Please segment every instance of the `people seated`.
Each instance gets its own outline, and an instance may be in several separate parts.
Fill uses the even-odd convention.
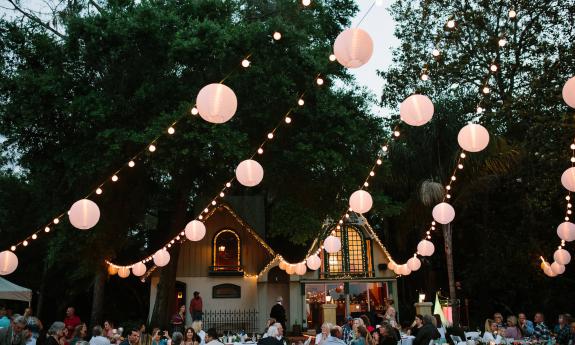
[[[409,330],[408,329],[408,334],[416,337],[419,330],[423,325],[423,317],[421,314],[417,314]]]
[[[260,345],[280,345],[282,344],[280,340],[278,340],[279,333],[278,328],[274,325],[272,325],[267,327],[267,331],[265,335],[265,337],[263,337],[259,340],[257,344]]]
[[[223,345],[219,340],[217,332],[215,328],[211,328],[207,330],[205,337],[206,345]]]
[[[523,338],[523,334],[520,327],[517,326],[518,322],[516,317],[514,316],[508,316],[507,319],[507,327],[504,332],[505,338],[509,339],[520,340]]]
[[[441,336],[437,328],[433,324],[433,317],[429,315],[425,315],[423,318],[423,326],[419,330],[417,335],[413,341],[413,345],[429,345],[431,340],[440,339]]]
[[[498,326],[496,322],[495,321],[491,319],[487,319],[485,323],[485,330],[482,339],[483,343],[490,344],[501,344],[503,337],[499,334],[498,330]]]
[[[493,319],[496,324],[497,324],[498,328],[498,329],[501,333],[506,327],[506,326],[503,321],[503,317],[501,313],[497,312],[495,314],[494,312]]]
[[[321,332],[315,336],[315,344],[318,345],[325,345],[326,342],[328,337],[330,336],[330,332],[333,326],[332,324],[328,322],[324,322],[321,327]]]
[[[556,336],[556,343],[560,345],[568,345],[571,337],[570,325],[572,321],[572,318],[570,314],[560,314],[558,317],[558,323],[555,327],[553,332]]]
[[[545,324],[544,321],[544,314],[539,312],[535,314],[534,321],[534,329],[533,336],[538,340],[548,340],[550,337],[550,332],[548,328]]]
[[[341,327],[337,326],[333,326],[330,330],[329,334],[330,334],[325,343],[325,345],[345,345],[345,343],[342,339],[343,335],[343,331]]]
[[[534,326],[533,322],[527,319],[525,313],[519,313],[518,316],[519,321],[519,325],[518,325],[524,337],[530,337],[533,335],[534,331]]]
[[[384,323],[379,329],[380,331],[379,336],[379,340],[378,345],[397,345],[398,341],[396,337],[394,328],[388,323]]]

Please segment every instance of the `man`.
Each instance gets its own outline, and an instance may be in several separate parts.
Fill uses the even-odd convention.
[[[520,327],[522,332],[525,337],[530,337],[533,335],[534,331],[534,326],[532,321],[528,320],[527,321],[526,314],[524,313],[520,313],[518,315],[519,323],[519,327]]]
[[[270,313],[270,317],[275,319],[276,321],[282,325],[282,329],[285,329],[286,317],[286,311],[282,304],[283,300],[284,299],[280,296],[276,298],[276,303],[272,308]]]
[[[108,338],[103,336],[103,330],[101,326],[98,325],[94,327],[93,326],[92,337],[89,342],[90,345],[109,345],[111,344],[109,339]]]
[[[276,338],[279,334],[277,327],[276,327],[272,325],[268,327],[264,337],[257,342],[258,345],[282,345],[282,343]]]
[[[224,345],[219,341],[217,332],[215,328],[211,328],[209,329],[208,329],[205,337],[206,345]]]
[[[278,336],[276,336],[276,339],[283,345],[287,345],[288,343],[288,342],[284,337],[284,329],[282,325],[278,322],[277,322],[272,326],[275,326],[277,328],[278,332]]]
[[[121,345],[140,345],[140,334],[139,329],[135,328],[133,329],[132,329],[126,340],[119,344]]]
[[[75,327],[81,324],[81,321],[79,317],[75,315],[75,308],[73,307],[68,307],[66,311],[66,318],[64,319],[64,323],[68,331],[67,336],[68,340],[72,337],[74,333]]]
[[[353,337],[353,318],[349,316],[346,318],[346,322],[342,329],[342,339],[346,344],[350,344],[351,341]]]
[[[3,307],[0,307],[0,328],[8,328],[10,325],[10,320],[7,316],[5,307],[1,306]]]
[[[534,332],[533,334],[536,339],[541,340],[548,340],[550,337],[550,332],[547,326],[545,325],[544,320],[544,315],[540,312],[535,314],[534,321],[535,326],[534,327]]]
[[[433,317],[430,315],[423,315],[423,325],[418,332],[416,337],[413,342],[413,345],[428,345],[432,340],[439,339],[441,336],[438,330],[433,324]]]
[[[23,333],[27,323],[25,318],[23,316],[19,316],[14,319],[9,327],[0,329],[0,345],[25,345],[27,340],[27,336]]]
[[[345,345],[345,343],[341,338],[343,335],[342,328],[338,326],[335,326],[330,329],[330,336],[328,336],[327,341],[326,339],[325,345]]]
[[[193,294],[194,296],[190,303],[190,311],[192,319],[192,321],[200,320],[201,322],[202,318],[203,302],[201,296],[200,298],[199,293],[200,292],[196,291]]]
[[[495,322],[497,325],[499,330],[503,330],[507,327],[506,326],[503,321],[503,317],[501,313],[497,312],[495,312],[493,317]]]

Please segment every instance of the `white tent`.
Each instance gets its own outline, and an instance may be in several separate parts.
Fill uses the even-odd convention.
[[[32,290],[22,287],[10,282],[5,279],[0,277],[0,299],[9,300],[16,300],[30,302],[32,298]]]

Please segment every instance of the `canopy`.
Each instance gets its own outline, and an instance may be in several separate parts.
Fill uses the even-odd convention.
[[[0,299],[11,300],[16,300],[30,302],[32,298],[32,290],[17,285],[5,279],[0,277]]]

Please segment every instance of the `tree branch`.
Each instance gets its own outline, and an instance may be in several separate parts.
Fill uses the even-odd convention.
[[[63,39],[67,37],[66,36],[53,28],[49,25],[45,23],[40,19],[32,14],[29,13],[24,10],[20,7],[12,0],[8,0],[10,4],[14,7],[14,9],[22,14],[26,17],[35,22],[39,24],[59,37]]]
[[[99,13],[103,13],[104,9],[93,0],[89,0],[89,4],[90,4],[96,8],[96,9]]]

